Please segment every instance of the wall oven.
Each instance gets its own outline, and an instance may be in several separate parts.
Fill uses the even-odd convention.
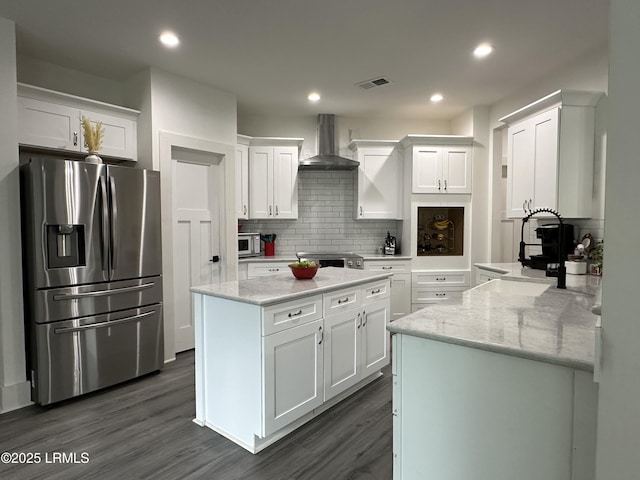
[[[244,257],[259,256],[261,251],[260,237],[260,233],[238,233],[238,257]]]

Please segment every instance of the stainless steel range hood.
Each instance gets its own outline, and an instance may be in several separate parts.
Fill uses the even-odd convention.
[[[334,115],[330,114],[320,114],[318,117],[318,155],[300,160],[298,170],[351,170],[355,169],[359,166],[359,162],[335,154],[335,142]]]

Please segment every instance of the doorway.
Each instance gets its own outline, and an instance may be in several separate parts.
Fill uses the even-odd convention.
[[[220,251],[219,202],[217,198],[220,189],[219,178],[219,156],[204,152],[174,147],[172,151],[173,207],[173,281],[174,301],[175,353],[195,348],[195,336],[190,287],[221,282]]]
[[[237,252],[234,186],[235,172],[235,145],[229,145],[167,132],[159,132],[159,165],[161,173],[162,209],[164,334],[165,340],[165,362],[174,359],[175,353],[195,348],[190,287],[224,281],[235,280],[237,276]]]

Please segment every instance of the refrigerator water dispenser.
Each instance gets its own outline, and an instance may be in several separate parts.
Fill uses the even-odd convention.
[[[48,268],[64,268],[85,266],[85,248],[84,225],[62,224],[58,225],[47,225],[47,246]]]

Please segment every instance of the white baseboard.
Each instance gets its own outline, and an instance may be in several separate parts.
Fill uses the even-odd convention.
[[[17,384],[5,386],[0,386],[0,414],[5,413],[25,407],[34,403],[31,401],[30,386],[31,388],[30,382],[26,381]]]

